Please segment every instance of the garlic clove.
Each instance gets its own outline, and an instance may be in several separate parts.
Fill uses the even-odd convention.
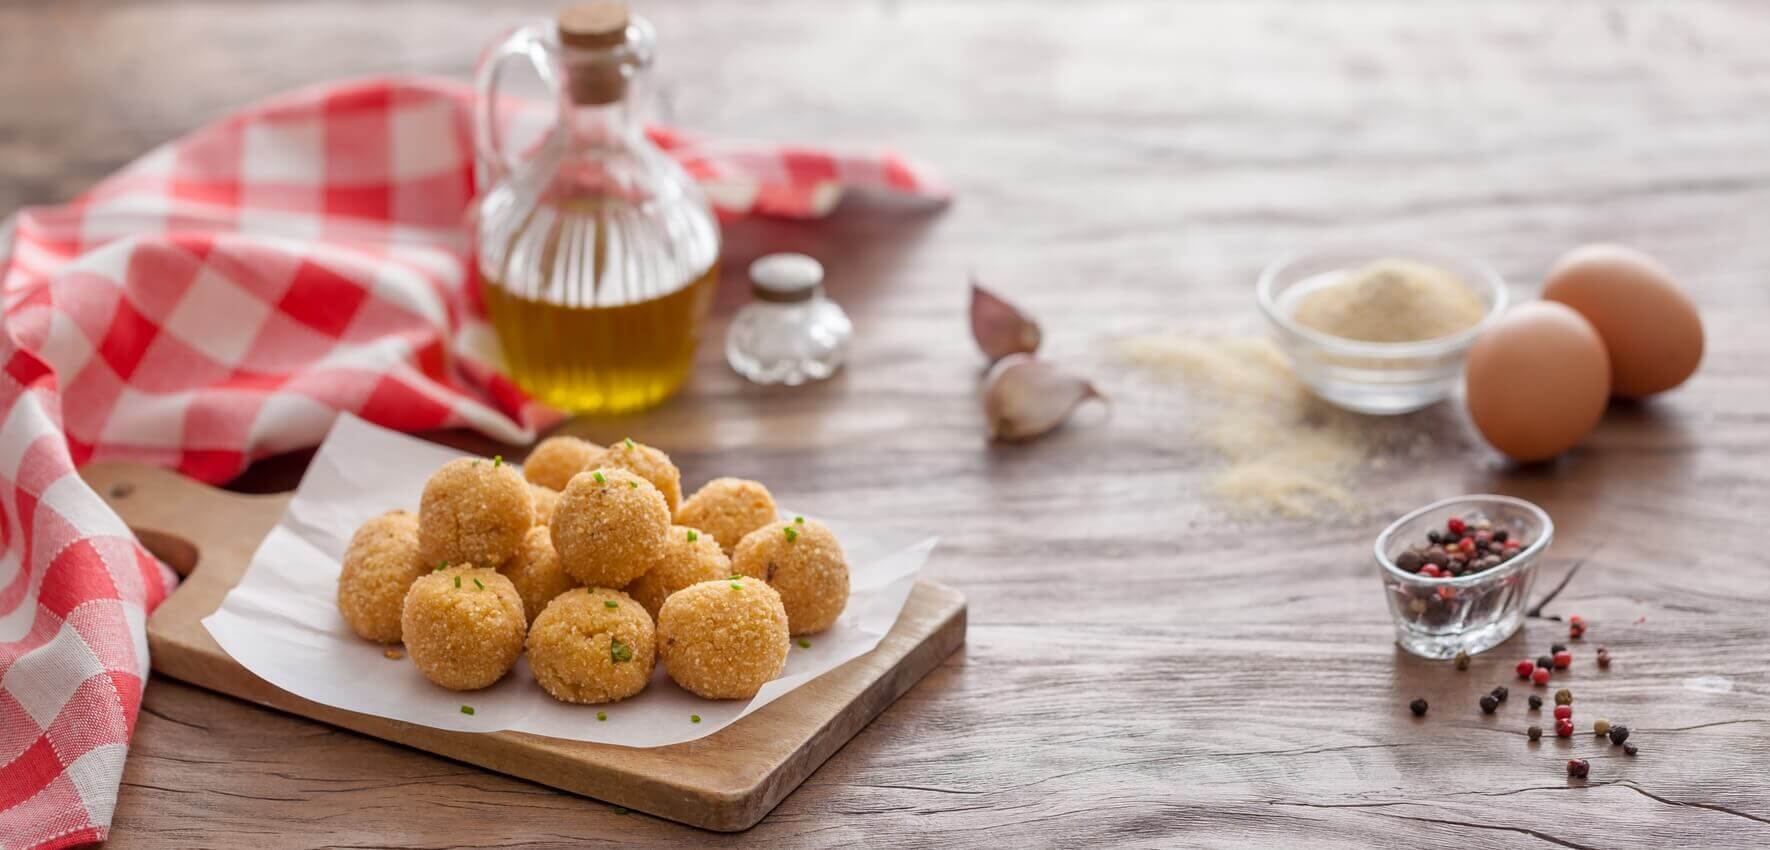
[[[1089,381],[1062,368],[1024,353],[1016,353],[1000,359],[986,377],[983,396],[984,410],[991,438],[1002,441],[1028,440],[1047,433],[1065,422],[1082,403],[1090,399],[1107,400]]]
[[[970,317],[974,338],[982,351],[993,363],[1013,353],[1032,353],[1038,348],[1042,336],[1039,326],[1010,303],[982,287],[973,278]]]

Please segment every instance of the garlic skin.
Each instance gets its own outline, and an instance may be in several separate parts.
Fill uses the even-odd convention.
[[[973,336],[982,351],[993,364],[1013,353],[1034,353],[1041,343],[1042,336],[1039,326],[1013,305],[979,285],[974,277],[971,291],[970,318]]]
[[[991,439],[1009,442],[1026,441],[1040,436],[1062,425],[1083,402],[1093,399],[1108,400],[1089,381],[1062,368],[1024,353],[1014,353],[998,361],[985,379],[983,405]]]

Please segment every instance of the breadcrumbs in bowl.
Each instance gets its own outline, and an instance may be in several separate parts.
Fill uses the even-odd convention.
[[[527,641],[530,667],[538,683],[554,698],[567,703],[593,704],[617,701],[639,694],[648,683],[656,661],[655,631],[651,618],[637,602],[623,592],[601,587],[566,593],[553,599],[536,619]]]
[[[522,651],[526,628],[522,602],[510,580],[492,569],[462,565],[439,569],[417,579],[406,594],[402,614],[402,631],[406,648],[415,665],[432,683],[454,690],[477,690],[494,684],[509,671]]]
[[[765,583],[745,576],[698,583],[674,594],[664,603],[658,621],[658,653],[670,677],[683,688],[706,699],[746,699],[754,696],[763,685],[781,675],[789,649],[787,616],[777,593]]]

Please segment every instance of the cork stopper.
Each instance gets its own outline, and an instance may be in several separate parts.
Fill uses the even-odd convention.
[[[574,5],[560,12],[557,18],[557,28],[561,43],[572,47],[595,48],[606,48],[619,46],[625,42],[630,13],[624,4],[605,0],[593,2]]]
[[[566,50],[564,59],[569,79],[568,88],[573,101],[584,106],[615,103],[625,97],[629,78],[634,70],[628,33],[632,20],[624,3],[599,1],[571,6],[559,13],[556,22],[559,40]]]

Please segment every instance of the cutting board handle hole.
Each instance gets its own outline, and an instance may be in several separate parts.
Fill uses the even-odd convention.
[[[195,568],[200,558],[200,552],[195,544],[178,536],[150,529],[131,528],[137,538],[148,551],[172,568],[181,577],[188,577]]]

